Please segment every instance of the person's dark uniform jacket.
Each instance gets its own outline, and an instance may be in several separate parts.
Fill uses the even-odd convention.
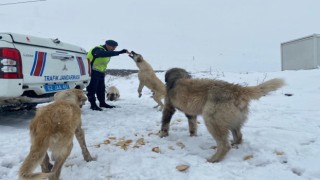
[[[101,111],[102,109],[98,107],[95,101],[96,101],[95,94],[97,95],[97,98],[100,103],[100,107],[112,108],[115,106],[111,106],[105,103],[105,84],[104,80],[105,76],[105,71],[110,60],[112,56],[117,56],[120,54],[126,53],[128,51],[124,49],[120,51],[108,51],[103,45],[95,47],[88,52],[87,57],[89,59],[91,66],[92,71],[91,72],[91,79],[89,84],[87,87],[87,94],[88,100],[91,104],[91,109],[95,110],[99,110]]]

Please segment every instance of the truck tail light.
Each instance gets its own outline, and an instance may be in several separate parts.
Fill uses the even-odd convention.
[[[0,78],[5,79],[21,79],[23,78],[22,69],[22,62],[20,53],[17,49],[11,48],[0,48]]]
[[[1,68],[1,71],[5,73],[16,73],[17,72],[17,68],[13,66],[5,66]]]

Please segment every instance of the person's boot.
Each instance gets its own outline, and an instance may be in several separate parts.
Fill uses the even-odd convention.
[[[98,107],[95,101],[95,98],[94,100],[90,99],[89,100],[89,101],[91,105],[90,109],[94,110],[95,111],[102,111],[102,109]]]
[[[102,109],[95,104],[93,105],[91,105],[90,109],[94,110],[95,111],[102,111]]]
[[[108,105],[105,100],[105,92],[104,91],[97,94],[97,96],[98,100],[100,104],[99,103],[100,107],[107,108],[114,108],[117,106]]]
[[[106,103],[100,103],[100,107],[107,108],[115,108],[117,106],[109,105]]]

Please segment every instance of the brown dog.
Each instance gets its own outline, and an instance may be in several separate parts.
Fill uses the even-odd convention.
[[[196,116],[201,115],[203,116],[207,129],[216,141],[217,145],[217,152],[207,161],[212,162],[217,162],[223,159],[224,157],[230,149],[230,145],[228,141],[228,134],[230,129],[233,136],[233,144],[240,144],[242,140],[241,128],[247,118],[248,112],[248,107],[251,99],[257,100],[261,97],[266,95],[270,92],[276,90],[284,85],[284,81],[280,79],[272,79],[256,86],[243,87],[239,85],[217,80],[201,79],[192,79],[188,72],[183,69],[178,68],[174,68],[167,71],[165,75],[165,80],[167,88],[167,94],[165,100],[165,104],[162,119],[162,126],[160,132],[160,137],[164,137],[169,135],[169,129],[170,121],[176,109],[183,111],[188,118],[190,135],[194,137],[197,133],[197,127]]]
[[[115,101],[119,99],[120,95],[120,93],[118,89],[114,86],[111,86],[107,88],[106,91],[107,95],[106,93],[107,100],[111,101]]]
[[[163,104],[161,100],[164,98],[166,91],[164,83],[157,77],[153,69],[150,64],[146,62],[142,56],[143,55],[138,54],[133,51],[132,50],[129,56],[134,60],[136,64],[139,69],[138,76],[140,83],[139,82],[138,93],[140,98],[142,95],[141,93],[144,86],[145,86],[150,89],[153,93],[153,98],[158,104],[158,105],[154,107],[156,108],[160,106],[160,110],[164,109],[163,108]]]
[[[33,120],[31,121],[30,126],[31,147],[29,153],[22,165],[19,172],[19,180],[43,179],[48,178],[51,180],[58,180],[61,172],[61,168],[71,151],[73,146],[73,138],[75,134],[81,147],[84,158],[87,162],[93,160],[87,148],[85,141],[84,132],[81,126],[81,107],[87,99],[82,90],[76,89],[69,90],[61,91],[54,95],[55,102],[43,107],[39,108]],[[49,157],[47,153],[48,148],[52,151],[51,157],[55,162],[53,168],[49,161]],[[41,168],[43,173],[33,173],[36,166],[41,163]]]

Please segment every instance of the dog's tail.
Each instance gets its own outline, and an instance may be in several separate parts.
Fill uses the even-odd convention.
[[[276,90],[282,87],[285,83],[283,79],[279,79],[275,78],[267,81],[256,86],[251,86],[247,87],[249,91],[249,95],[251,99],[255,99],[257,100],[263,96],[264,96],[270,93],[271,92]]]
[[[45,179],[52,175],[52,173],[33,173],[34,169],[41,163],[46,154],[48,147],[49,146],[43,145],[32,145],[30,149],[30,152],[24,161],[19,171],[19,180],[40,180]]]

